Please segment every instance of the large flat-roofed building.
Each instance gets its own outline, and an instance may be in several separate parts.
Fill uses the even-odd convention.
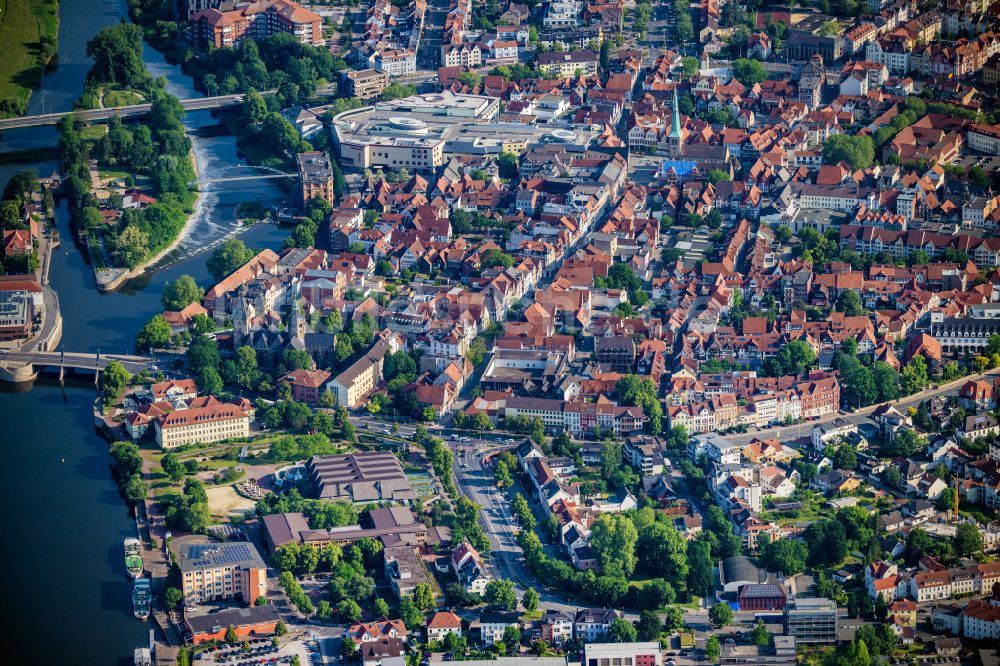
[[[499,122],[499,99],[476,95],[462,95],[445,91],[440,93],[407,97],[341,113],[333,119],[332,130],[334,142],[340,152],[341,164],[346,168],[364,169],[374,167],[428,170],[442,166],[450,155],[498,156],[503,152],[522,153],[531,147],[552,144],[582,153],[600,133],[593,128],[587,127],[570,129],[513,122]]]
[[[430,171],[444,165],[444,141],[422,138],[408,138],[388,136],[380,136],[362,140],[346,141],[341,143],[341,161],[347,167],[362,169],[377,167],[396,169],[405,168],[410,171]]]
[[[298,169],[300,178],[300,188],[302,204],[304,208],[312,198],[319,197],[332,204],[334,200],[334,181],[332,164],[329,155],[323,152],[311,151],[297,154]]]
[[[167,450],[188,444],[207,443],[240,437],[247,437],[250,433],[250,415],[237,405],[213,401],[206,406],[175,410],[159,416],[155,422],[156,442],[162,449]]]
[[[361,524],[312,530],[303,514],[298,512],[275,514],[264,516],[263,521],[268,546],[272,551],[290,543],[321,546],[331,543],[344,546],[363,538],[367,538],[400,541],[413,545],[422,545],[428,542],[428,528],[414,519],[412,512],[405,506],[393,506],[370,510],[365,520]]]
[[[358,503],[367,503],[385,501],[405,502],[417,499],[417,495],[409,483],[397,458],[390,452],[365,452],[309,458],[307,468],[319,499],[343,500]]]
[[[796,666],[796,638],[792,636],[774,636],[770,645],[748,645],[726,644],[721,647],[720,666]]]
[[[584,647],[584,658],[581,666],[662,666],[663,662],[662,651],[659,642],[630,642],[628,643],[587,643]]]
[[[31,334],[33,315],[34,310],[31,295],[25,291],[0,291],[0,341],[4,342],[25,339]]]
[[[364,101],[379,97],[388,85],[389,81],[388,74],[372,69],[350,70],[343,73],[342,78],[342,89],[346,95]]]
[[[383,548],[384,568],[385,576],[397,598],[401,598],[413,596],[417,585],[424,584],[428,585],[436,596],[437,586],[422,560],[413,547],[404,545]]]
[[[184,544],[180,547],[179,561],[184,599],[196,603],[219,600],[239,600],[246,604],[251,604],[267,593],[267,567],[253,544],[248,542],[208,543]]]
[[[834,643],[837,639],[837,607],[834,601],[824,598],[802,598],[791,600],[785,608],[784,621],[786,635],[794,636],[801,643]]]
[[[322,17],[288,0],[258,0],[223,12],[223,7],[212,7],[195,13],[190,19],[195,42],[211,44],[217,48],[234,46],[248,39],[261,39],[271,35],[283,33],[292,34],[300,43],[318,45],[323,44],[322,31]]]

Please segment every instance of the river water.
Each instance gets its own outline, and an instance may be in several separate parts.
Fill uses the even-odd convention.
[[[131,587],[123,568],[122,540],[135,532],[133,520],[110,478],[107,443],[94,432],[90,408],[96,393],[85,381],[68,381],[65,387],[43,378],[32,387],[0,385],[0,447],[7,459],[7,472],[0,488],[4,545],[0,550],[0,569],[7,579],[4,652],[13,663],[76,664],[131,664],[132,649],[146,643],[149,627],[131,617]],[[145,321],[162,310],[159,301],[165,282],[187,273],[206,286],[209,281],[204,250],[237,230],[232,211],[242,200],[277,204],[288,195],[270,180],[212,185],[200,197],[194,224],[177,249],[159,263],[159,270],[135,280],[115,294],[98,294],[91,269],[74,242],[64,201],[60,203],[55,217],[63,243],[54,254],[49,281],[59,294],[63,320],[63,343],[67,350],[118,352],[130,351],[135,334]],[[85,53],[86,42],[101,28],[127,15],[125,0],[64,0],[60,5],[59,64],[44,76],[41,88],[32,95],[28,108],[31,114],[69,110],[81,93],[90,62]],[[54,127],[15,130],[0,136],[0,188],[16,171],[31,168],[46,176],[56,168]],[[232,136],[210,138],[193,137],[196,162],[200,173],[240,163]],[[189,78],[147,46],[144,59],[153,75],[166,77],[171,92],[182,97],[198,96]],[[287,232],[269,224],[245,230],[240,237],[252,247],[279,247]],[[190,115],[184,123],[191,129],[216,123],[207,112]]]

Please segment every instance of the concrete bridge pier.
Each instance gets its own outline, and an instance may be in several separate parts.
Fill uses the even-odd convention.
[[[37,373],[31,363],[21,365],[7,364],[0,364],[0,381],[12,383],[19,383],[30,382],[37,378]]]

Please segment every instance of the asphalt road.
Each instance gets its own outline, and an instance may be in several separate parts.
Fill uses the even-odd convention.
[[[957,395],[962,386],[969,381],[974,381],[988,377],[994,377],[1000,374],[1000,368],[996,368],[984,373],[963,377],[947,384],[940,385],[935,389],[930,389],[887,403],[881,403],[862,408],[848,414],[837,413],[825,415],[813,421],[809,421],[789,426],[778,426],[726,436],[729,440],[737,444],[745,444],[756,438],[762,439],[773,438],[786,442],[810,436],[813,428],[818,425],[831,422],[839,418],[854,424],[859,424],[869,420],[872,413],[883,404],[890,404],[902,411],[909,407],[916,407],[922,402],[936,397]]]

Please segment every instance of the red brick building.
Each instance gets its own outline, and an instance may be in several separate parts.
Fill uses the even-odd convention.
[[[274,605],[269,603],[262,606],[252,606],[244,608],[229,608],[217,612],[201,615],[186,614],[185,623],[192,636],[192,642],[196,645],[214,640],[223,641],[228,628],[232,627],[241,639],[253,636],[274,635],[277,623],[281,620],[280,615]]]
[[[740,610],[757,610],[777,611],[785,609],[786,595],[779,586],[770,584],[749,584],[740,589],[738,600]]]

